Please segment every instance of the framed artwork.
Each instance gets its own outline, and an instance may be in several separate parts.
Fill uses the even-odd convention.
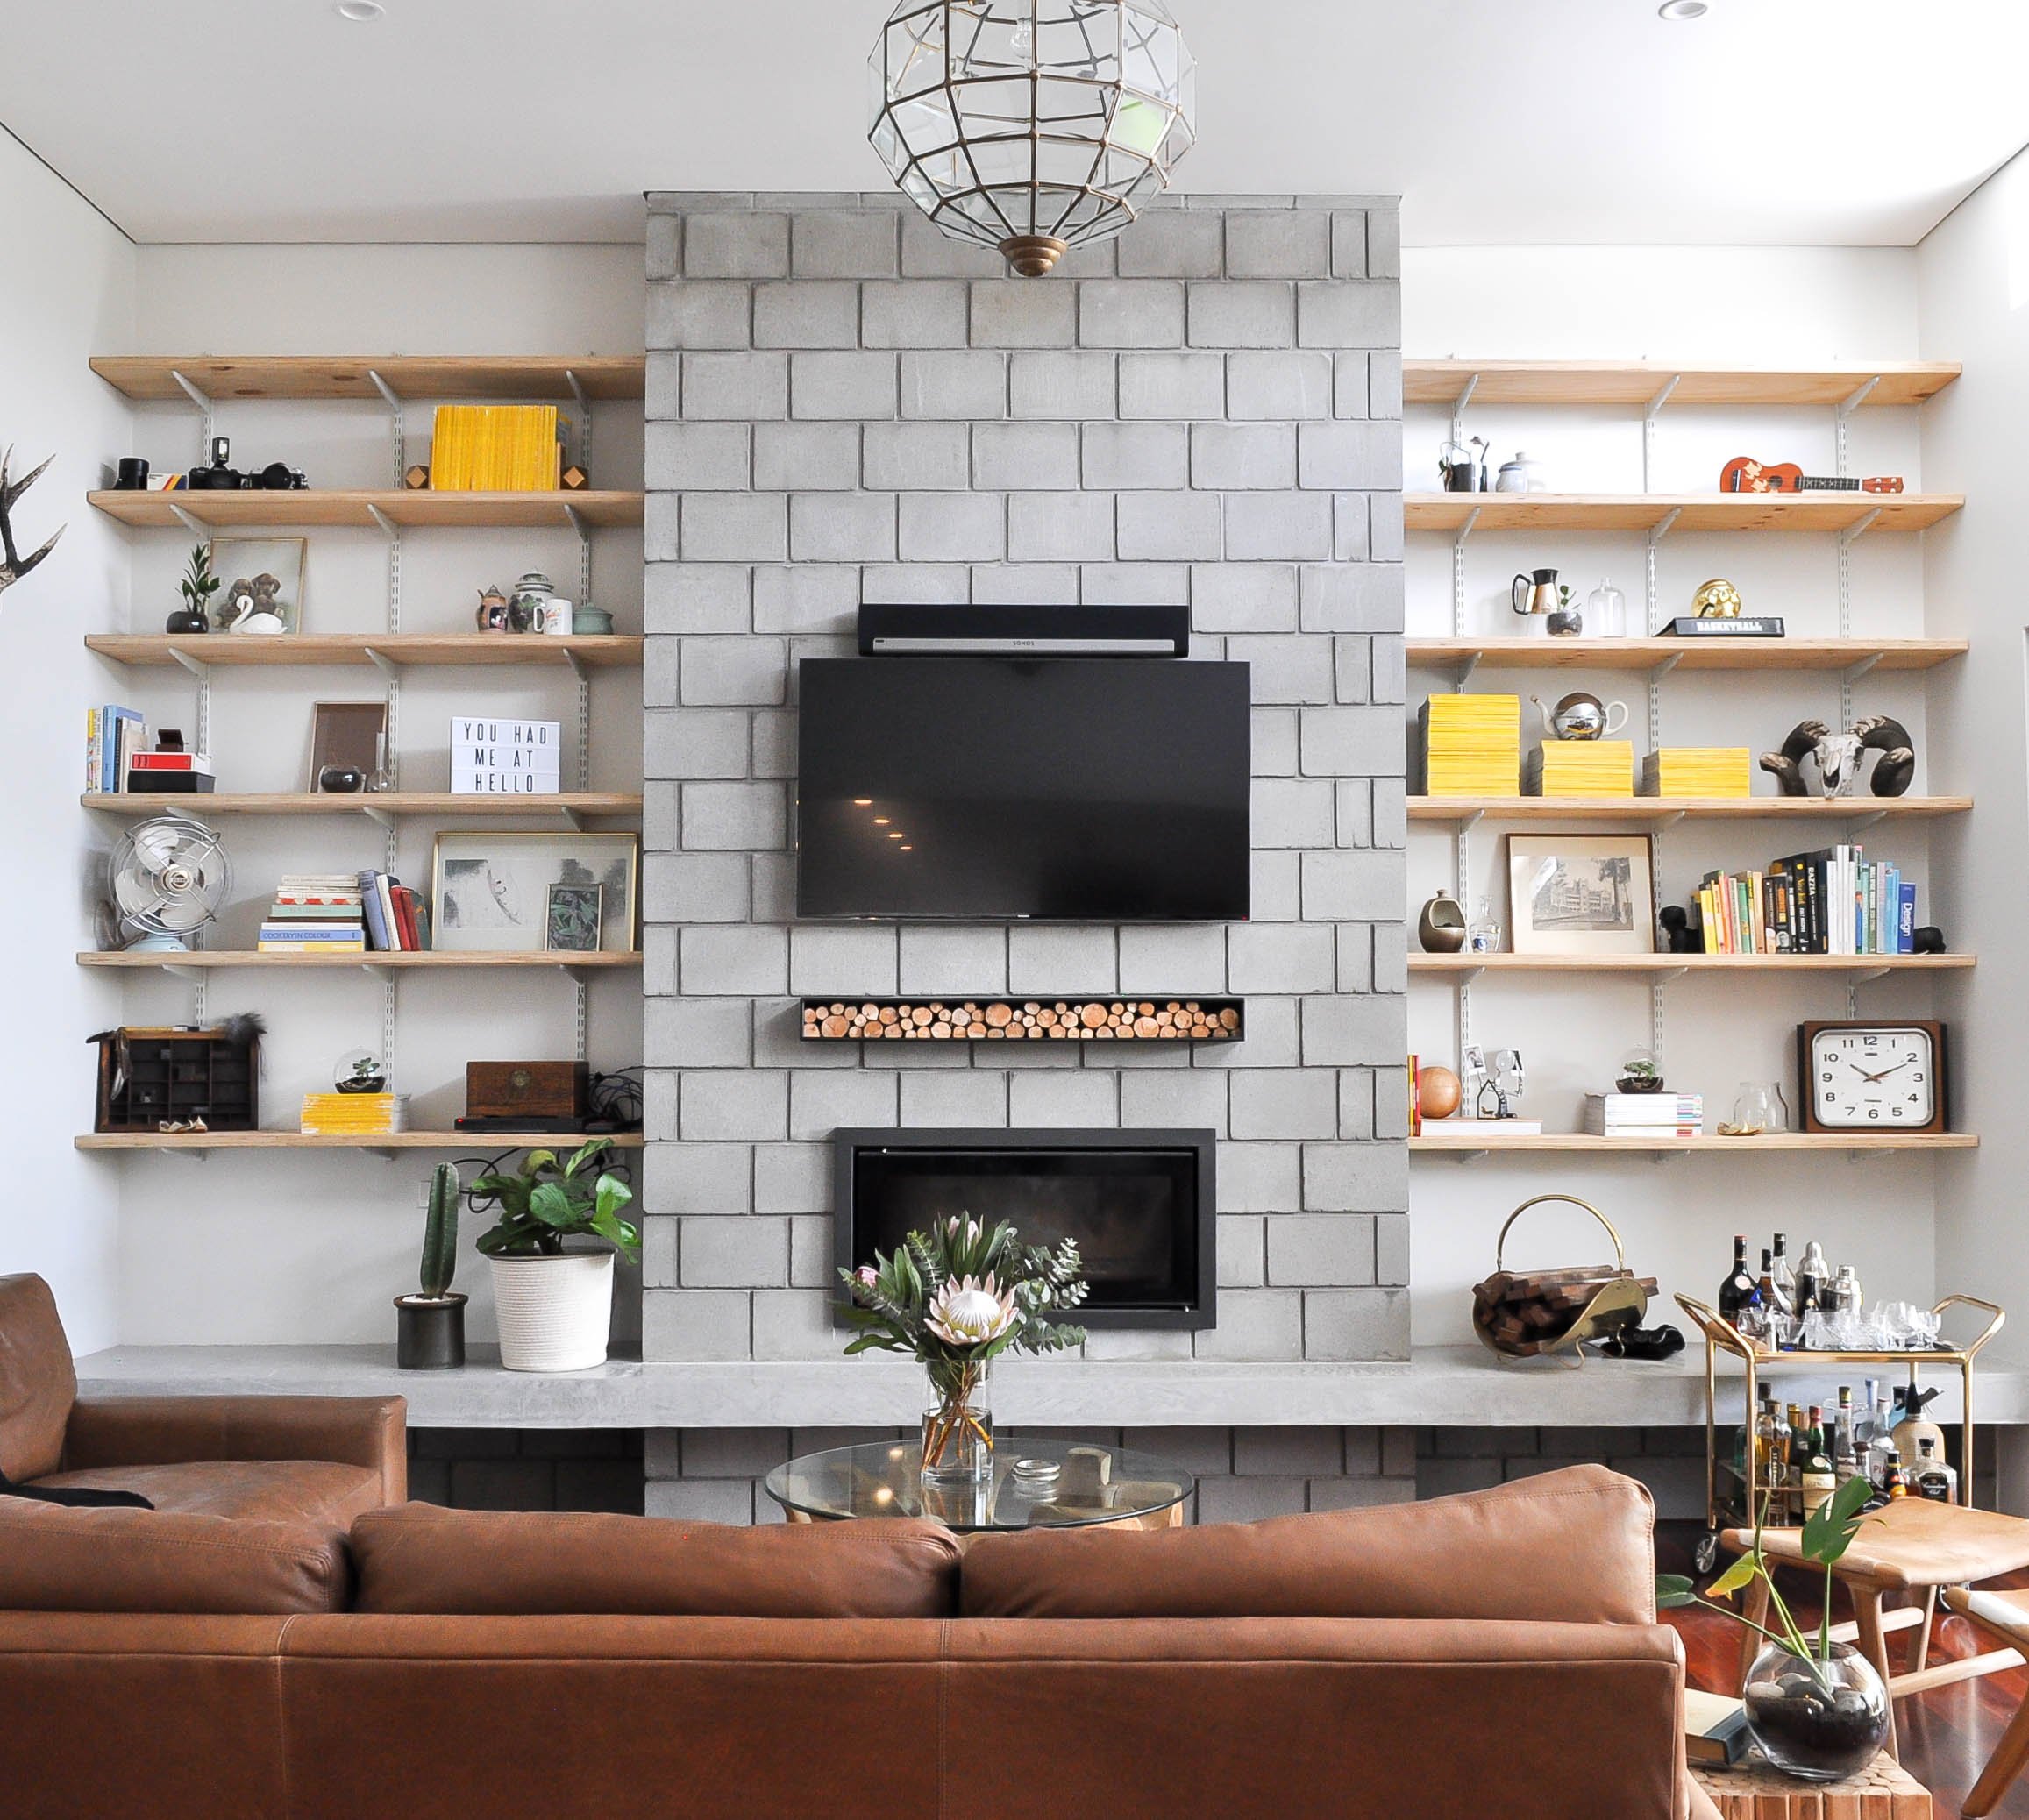
[[[564,952],[596,952],[601,946],[603,887],[601,884],[552,883],[549,888],[545,944],[548,950]]]
[[[1650,954],[1656,951],[1652,844],[1648,834],[1510,834],[1506,837],[1513,951],[1518,954],[1568,955]]]
[[[434,947],[445,950],[540,953],[552,946],[553,886],[591,886],[598,891],[596,951],[630,952],[636,948],[639,837],[635,832],[528,832],[469,829],[440,833],[436,838],[432,871]],[[579,899],[573,915],[581,922],[583,905]]]
[[[314,704],[307,789],[315,794],[339,788],[322,781],[329,771],[358,772],[360,782],[349,787],[352,792],[366,789],[380,764],[387,724],[387,707],[384,701],[322,703]]]
[[[247,635],[295,634],[302,630],[308,541],[301,537],[246,537],[214,536],[209,547],[211,570],[223,584],[210,603],[213,630]]]

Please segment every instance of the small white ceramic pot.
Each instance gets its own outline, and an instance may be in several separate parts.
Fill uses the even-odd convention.
[[[502,1366],[509,1370],[546,1372],[587,1369],[605,1362],[610,1331],[614,1253],[602,1250],[535,1256],[491,1258]]]

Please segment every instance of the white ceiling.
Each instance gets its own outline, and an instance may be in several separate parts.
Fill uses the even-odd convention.
[[[891,0],[388,0],[385,18],[364,26],[338,18],[331,0],[0,0],[0,120],[138,241],[624,239],[638,238],[644,189],[872,189],[886,179],[865,143],[865,57]],[[1179,170],[1180,187],[1213,191],[1400,193],[1413,243],[1911,243],[2029,139],[2029,7],[2007,0],[1714,0],[1703,20],[1668,25],[1641,0],[1171,0],[1200,60],[1199,146]]]

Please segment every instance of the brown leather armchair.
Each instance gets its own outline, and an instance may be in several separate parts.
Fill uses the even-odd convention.
[[[405,1399],[182,1397],[79,1400],[70,1349],[49,1286],[36,1275],[0,1276],[0,1473],[20,1485],[133,1491],[162,1510],[228,1517],[346,1525],[354,1516],[406,1498]]]

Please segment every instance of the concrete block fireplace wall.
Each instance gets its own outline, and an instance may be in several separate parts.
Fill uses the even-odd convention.
[[[1095,1332],[1086,1359],[1300,1362],[1403,1359],[1408,1351],[1402,729],[1404,682],[1398,218],[1392,200],[1188,197],[1039,281],[1001,279],[996,256],[945,240],[893,195],[651,196],[649,202],[644,909],[647,1095],[644,1353],[648,1361],[833,1361],[830,1136],[837,1127],[1211,1127],[1217,1134],[1217,1325],[1197,1332]],[[1253,681],[1253,920],[1233,925],[799,925],[793,917],[795,662],[847,654],[861,601],[1190,602],[1195,657],[1247,660]],[[795,996],[901,994],[1244,994],[1248,1034],[1230,1049],[1054,1043],[804,1044]],[[1376,1431],[1229,1431],[1209,1398],[1190,1456],[1256,1494],[1207,1497],[1229,1515],[1409,1493],[1413,1461]],[[736,1517],[799,1421],[788,1407],[780,1433],[650,1435],[650,1510]]]

